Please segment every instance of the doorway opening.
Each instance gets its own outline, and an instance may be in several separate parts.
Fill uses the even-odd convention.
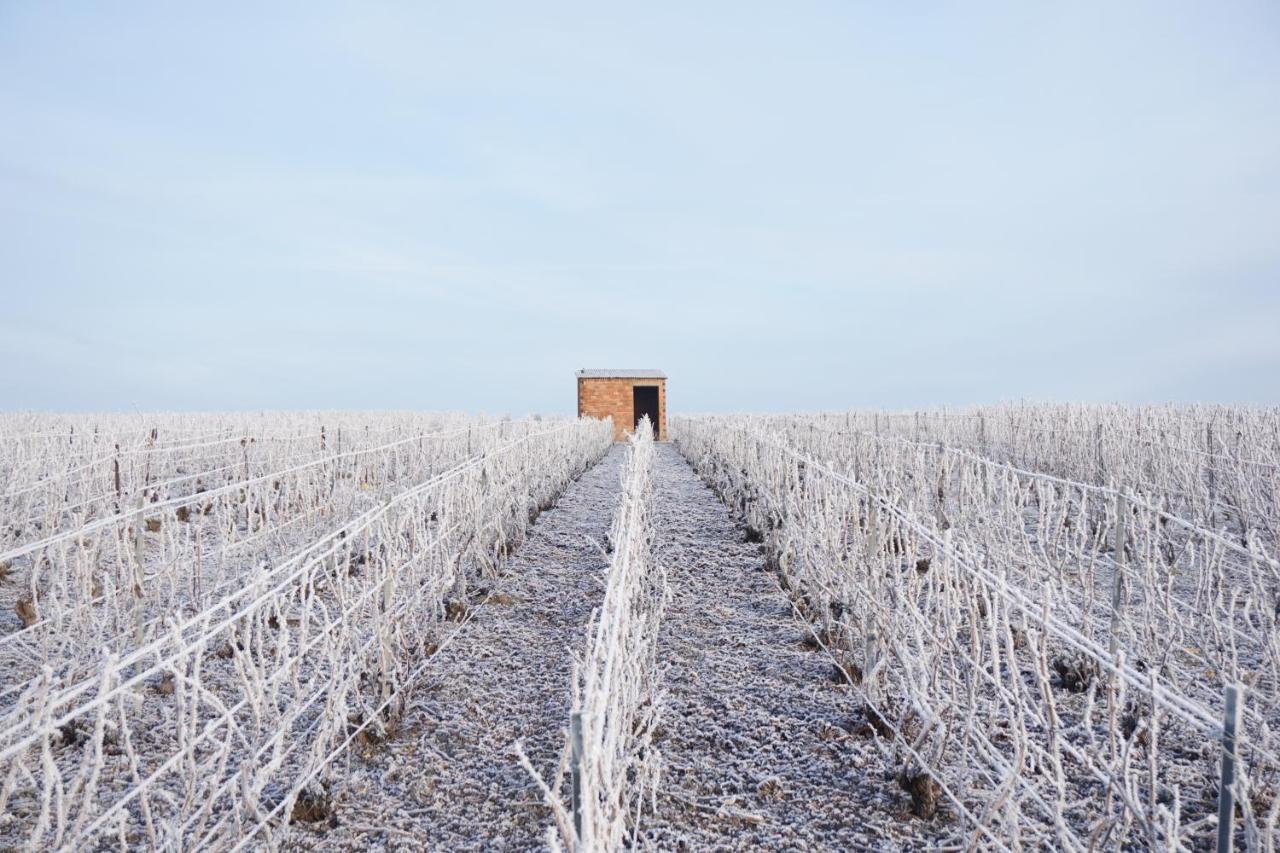
[[[661,421],[659,415],[659,388],[655,386],[633,386],[633,399],[634,425],[638,427],[641,419],[647,415],[653,428],[655,440],[662,440],[659,434]]]

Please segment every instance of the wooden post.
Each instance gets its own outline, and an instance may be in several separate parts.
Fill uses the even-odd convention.
[[[946,449],[940,442],[939,447],[940,460],[943,460],[939,466],[939,475],[936,495],[937,501],[935,512],[938,528],[944,531],[950,527],[945,511],[946,481],[947,472],[945,467]]]
[[[1095,439],[1096,479],[1099,484],[1106,482],[1105,471],[1105,464],[1103,454],[1103,427],[1102,422],[1100,419],[1095,428]]]
[[[1213,429],[1212,422],[1206,426],[1206,454],[1205,458],[1209,500],[1209,524],[1211,528],[1214,524],[1217,489],[1215,461],[1213,457],[1214,452]]]
[[[1114,662],[1118,650],[1120,623],[1124,602],[1124,584],[1126,528],[1125,519],[1128,504],[1125,491],[1117,491],[1115,504],[1116,522],[1114,545],[1112,612],[1110,627],[1110,654]]]
[[[866,549],[865,558],[867,563],[866,580],[867,585],[866,592],[868,598],[873,600],[879,572],[880,555],[879,514],[878,500],[874,489],[869,489],[867,498],[868,506],[868,527],[865,542]],[[875,629],[876,625],[873,607],[862,607],[862,621],[864,640],[864,675],[863,688],[869,697],[874,697],[874,686],[871,680],[872,671],[878,656],[878,643]]]
[[[392,641],[394,632],[393,611],[395,595],[395,573],[392,560],[384,560],[384,574],[380,634],[380,665],[382,677],[382,694],[384,702],[389,704],[393,691],[393,674],[394,662]],[[371,552],[367,552],[366,559],[372,562]]]
[[[582,777],[583,743],[582,718],[581,712],[572,712],[571,717],[571,800],[575,833],[575,849],[580,849],[582,834]]]
[[[144,557],[145,493],[140,493],[136,500],[137,513],[134,526],[134,582],[133,586],[135,623],[135,641],[140,645],[143,638],[144,612],[143,600],[145,579],[143,563]]]
[[[874,625],[871,617],[864,614],[865,636],[865,642],[863,668],[863,677],[864,681],[863,688],[866,693],[874,699],[871,678],[878,659],[877,637],[873,629]]]
[[[1230,685],[1225,688],[1225,706],[1222,740],[1222,754],[1219,795],[1217,853],[1229,853],[1233,850],[1234,832],[1234,793],[1236,753],[1236,740],[1240,714],[1240,686]]]

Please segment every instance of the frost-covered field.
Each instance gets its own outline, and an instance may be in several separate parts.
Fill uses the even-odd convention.
[[[1008,406],[962,411],[677,419],[671,433],[694,466],[763,538],[781,584],[860,696],[862,714],[918,815],[949,821],[955,841],[990,848],[1116,849],[1202,849],[1216,838],[1225,689],[1242,686],[1236,835],[1250,849],[1274,849],[1280,808],[1280,565],[1277,561],[1277,523],[1280,519],[1280,415],[1273,409]]]
[[[1249,849],[1276,850],[1280,807],[1280,411],[1252,409],[1032,406],[910,413],[672,418],[673,446],[655,446],[649,431],[611,452],[611,426],[588,419],[499,420],[447,414],[273,413],[246,415],[0,416],[0,849],[550,848],[1057,849],[1208,849],[1217,835],[1225,691],[1241,690],[1234,837]]]
[[[585,420],[498,421],[450,415],[308,414],[83,417],[11,416],[0,420],[0,672],[0,845],[86,847],[100,844],[204,849],[271,842],[273,829],[320,808],[320,780],[348,746],[383,739],[394,726],[403,688],[431,663],[447,620],[464,620],[469,601],[521,539],[534,516],[610,446],[609,425]]]

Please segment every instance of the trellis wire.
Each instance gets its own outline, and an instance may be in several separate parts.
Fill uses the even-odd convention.
[[[917,457],[839,455],[841,466],[875,473],[878,483],[872,491],[813,457],[752,432],[768,425],[815,451],[838,445],[820,444],[802,418],[673,420],[672,434],[699,469],[755,524],[765,531],[784,577],[790,577],[810,616],[839,638],[840,648],[862,648],[848,634],[856,629],[874,635],[904,672],[886,683],[887,665],[865,654],[864,691],[869,703],[883,692],[905,724],[918,727],[931,752],[912,758],[959,797],[978,804],[984,761],[992,768],[987,786],[1002,778],[982,811],[1001,803],[978,827],[983,830],[999,812],[1014,809],[1003,825],[1064,847],[1085,849],[1102,834],[1125,835],[1132,820],[1146,842],[1196,836],[1204,821],[1179,823],[1176,785],[1168,808],[1156,793],[1171,770],[1158,760],[1164,742],[1176,746],[1190,731],[1160,720],[1162,713],[1215,738],[1220,717],[1208,703],[1184,697],[1144,663],[1145,673],[1124,660],[1139,618],[1147,618],[1149,606],[1124,619],[1124,643],[1114,656],[1054,614],[1058,601],[1047,593],[1039,603],[1012,585],[1018,581],[1007,567],[997,574],[987,566],[1003,562],[1003,540],[971,522],[962,501],[999,500],[1001,483],[988,477],[947,485],[948,497],[958,488],[960,505],[932,500],[933,481]],[[1119,822],[1088,822],[1087,797],[1073,800],[1077,785],[1062,768],[1049,775],[1049,788],[1009,766],[988,736],[993,720],[980,724],[964,704],[984,695],[1013,709],[1042,732],[1063,728],[1044,743],[1013,733],[1026,758],[1053,769],[1068,757],[1124,804]],[[1134,732],[1113,745],[1106,761],[1096,761],[1084,745],[1121,722],[1114,718],[1100,729],[1092,723],[1096,681],[1075,708],[1069,699],[1053,700],[1045,641],[1050,637],[1121,680],[1116,693],[1103,692],[1108,716],[1128,719],[1134,706],[1126,694],[1144,697],[1149,710],[1137,714]],[[1255,712],[1250,748],[1259,792],[1266,789],[1277,765],[1269,724]],[[1032,706],[1023,697],[1028,689],[992,676],[986,657],[1005,666],[1024,665],[1040,699]],[[939,629],[936,618],[992,638],[968,650],[954,640],[925,640]],[[1273,804],[1258,821],[1246,804],[1246,832],[1271,844],[1277,812]],[[861,538],[880,541],[866,574],[848,567],[849,555],[862,553]],[[916,579],[913,539],[932,548],[934,564],[922,582]],[[944,760],[957,737],[971,744],[964,757],[986,757],[966,768],[960,757]],[[860,610],[873,617],[867,626],[827,612],[827,602],[847,613]],[[1024,516],[1008,512],[1004,537],[1017,542]],[[953,678],[961,693],[932,692],[940,675]],[[869,507],[884,509],[877,533],[865,529]],[[1267,633],[1241,623],[1257,649],[1265,648]],[[1148,767],[1128,770],[1130,757],[1146,749]],[[1142,538],[1125,541],[1146,562]],[[956,592],[965,588],[984,602],[980,608]],[[844,488],[860,496],[845,511]],[[1149,799],[1140,799],[1133,784],[1140,779]],[[1036,823],[1050,817],[1047,838]],[[973,722],[947,724],[956,713]],[[1089,826],[1089,838],[1077,836],[1079,826]],[[1150,746],[1134,744],[1139,733]]]
[[[260,831],[267,820],[287,822],[294,802],[354,737],[382,738],[393,727],[404,690],[429,661],[420,648],[445,625],[446,599],[466,589],[465,578],[488,576],[540,507],[609,446],[607,423],[572,421],[528,430],[378,502],[276,565],[264,565],[244,578],[243,586],[189,617],[169,621],[167,631],[108,658],[101,671],[67,683],[49,666],[0,719],[0,803],[26,825],[28,843],[83,846],[106,833],[124,842],[221,848]],[[305,780],[272,794],[284,776]],[[156,726],[164,715],[174,720],[174,728]],[[102,767],[120,767],[108,778]],[[148,697],[168,683],[160,698]]]
[[[660,757],[652,740],[660,705],[660,672],[656,654],[658,630],[669,595],[665,570],[654,560],[651,500],[651,473],[654,445],[652,425],[643,417],[630,442],[629,457],[622,471],[622,496],[611,529],[612,556],[607,571],[604,600],[592,619],[582,662],[575,667],[566,749],[567,764],[549,784],[535,771],[518,742],[515,748],[523,766],[535,779],[551,807],[559,834],[551,831],[551,840],[579,853],[622,849],[627,844],[634,846],[643,810],[654,807],[653,798],[660,778]],[[567,768],[570,776],[570,802],[567,807],[552,787],[558,786]]]

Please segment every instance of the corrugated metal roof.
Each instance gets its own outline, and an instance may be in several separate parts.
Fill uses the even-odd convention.
[[[581,369],[576,374],[578,378],[642,378],[663,379],[667,378],[664,372],[654,369]]]

